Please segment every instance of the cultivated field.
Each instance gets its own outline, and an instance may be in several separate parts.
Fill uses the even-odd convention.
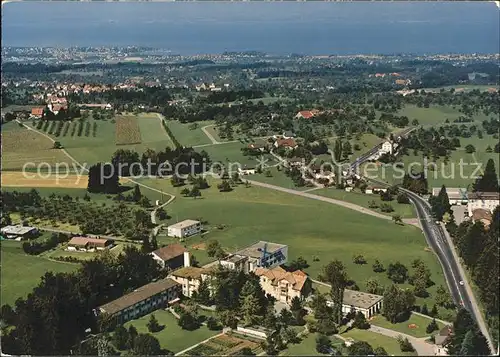
[[[1,186],[39,188],[37,187],[59,188],[87,188],[88,180],[88,176],[84,175],[80,176],[76,175],[69,175],[65,178],[66,174],[45,176],[46,175],[39,175],[35,173],[27,172],[2,172],[1,179]]]
[[[11,122],[2,125],[2,170],[22,170],[25,164],[30,163],[27,169],[31,171],[36,170],[36,167],[41,164],[40,169],[46,171],[57,163],[66,163],[70,161],[65,154],[59,149],[53,149],[53,143],[47,138],[35,132],[19,126],[17,123]]]
[[[385,266],[392,262],[400,261],[406,264],[417,258],[422,259],[432,272],[432,280],[437,284],[429,289],[431,296],[418,302],[432,306],[434,300],[433,295],[437,286],[445,284],[441,268],[435,256],[427,247],[425,238],[419,229],[410,225],[400,226],[394,223],[331,204],[259,187],[245,187],[241,184],[231,192],[221,193],[216,189],[217,181],[209,180],[211,187],[201,191],[202,197],[197,199],[183,197],[180,193],[183,187],[172,188],[170,180],[160,179],[143,179],[142,183],[175,195],[176,199],[168,206],[168,213],[172,218],[168,224],[188,218],[206,220],[208,233],[202,237],[194,236],[185,241],[190,248],[211,239],[218,239],[229,253],[261,239],[289,245],[290,261],[302,255],[311,266],[305,270],[316,279],[323,266],[333,259],[340,259],[346,266],[349,277],[356,281],[361,290],[366,290],[365,283],[370,276],[377,277],[383,286],[390,283],[386,275],[374,273],[371,268],[375,259],[379,259]],[[368,262],[364,265],[353,264],[354,254],[363,254]],[[160,194],[152,191],[141,190],[152,199],[159,199]],[[159,237],[159,243],[167,243],[174,242],[171,238]],[[194,256],[206,258],[204,250],[199,250]]]
[[[116,145],[132,145],[141,143],[141,132],[136,117],[132,116],[119,116],[115,118],[116,122],[116,137],[115,141]]]
[[[110,160],[114,152],[119,149],[130,149],[141,153],[150,148],[156,150],[163,150],[168,146],[173,147],[173,146],[161,125],[160,120],[156,115],[150,114],[141,114],[136,117],[129,115],[123,116],[119,116],[115,119],[99,120],[89,119],[81,124],[78,119],[63,126],[60,136],[51,135],[55,140],[60,141],[63,146],[76,160],[89,166],[98,162],[104,162]],[[115,143],[118,137],[117,127],[119,118],[136,118],[136,125],[140,134],[140,144],[118,145]],[[81,126],[81,135],[78,135]],[[87,136],[87,126],[89,131]]]

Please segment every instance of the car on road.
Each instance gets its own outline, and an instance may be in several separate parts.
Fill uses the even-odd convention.
[[[464,285],[464,281],[462,280],[458,282],[460,283],[459,284],[462,286]]]

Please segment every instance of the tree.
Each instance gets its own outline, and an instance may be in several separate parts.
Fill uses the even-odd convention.
[[[472,349],[469,342],[471,338],[469,337],[465,347],[466,347],[467,352],[472,351],[474,355],[489,355],[491,352],[488,343],[486,339],[479,329],[479,328],[468,311],[462,308],[457,313],[453,326],[453,333],[450,342],[447,346],[448,354],[451,355],[460,355],[466,335],[470,332],[472,333]]]
[[[400,350],[403,352],[414,352],[415,350],[413,346],[406,336],[404,339],[401,335],[397,337],[398,344],[399,342]]]
[[[360,254],[353,256],[353,262],[356,264],[361,264],[359,265],[366,264],[366,260],[364,256]]]
[[[460,356],[477,355],[474,350],[474,334],[472,331],[468,331],[465,335],[463,340],[462,343],[460,351]]]
[[[353,343],[347,348],[349,356],[366,356],[373,355],[374,353],[372,346],[368,343],[364,341],[358,341]]]
[[[102,193],[113,194],[119,192],[119,178],[117,170],[111,164],[105,164],[99,163],[90,167],[88,173],[88,184],[87,191],[93,193]]]
[[[113,343],[116,347],[116,348],[120,350],[124,350],[127,348],[127,344],[129,336],[128,332],[123,325],[118,325],[113,334]]]
[[[234,354],[234,355],[239,356],[255,356],[255,354],[250,347],[244,347]]]
[[[379,346],[374,349],[374,355],[377,356],[387,356],[389,355],[386,350],[382,347]]]
[[[386,319],[392,323],[395,323],[406,320],[410,313],[412,308],[415,303],[415,297],[410,289],[401,289],[393,284],[387,288],[384,292],[384,303],[382,307],[382,315],[386,317]]]
[[[180,194],[184,196],[185,197],[189,196],[191,192],[192,191],[188,188],[187,187],[183,188],[180,192]]]
[[[206,250],[209,257],[214,257],[218,259],[220,259],[224,258],[226,254],[225,253],[222,247],[218,241],[216,240],[209,240],[207,244]]]
[[[180,317],[178,321],[178,325],[183,329],[190,331],[198,329],[200,325],[198,320],[194,314],[185,311],[180,314]]]
[[[469,144],[465,147],[465,151],[470,154],[475,152],[476,150],[474,146],[470,144]]]
[[[193,292],[193,294],[192,299],[198,303],[202,305],[208,306],[212,304],[211,297],[210,287],[207,280],[202,280],[197,291]]]
[[[141,193],[139,185],[136,184],[134,187],[134,191],[132,197],[133,201],[135,202],[139,202],[142,197],[142,193]]]
[[[309,265],[305,259],[301,256],[298,257],[298,258],[289,263],[288,267],[289,271],[293,271],[305,269],[309,267]]]
[[[342,143],[340,139],[339,139],[335,141],[333,153],[334,151],[334,158],[336,162],[341,162],[342,158]]]
[[[58,141],[55,141],[53,145],[53,148],[56,149],[60,149],[62,148],[62,144]]]
[[[379,273],[379,272],[383,272],[385,271],[385,267],[382,265],[378,259],[377,258],[374,262],[374,264],[372,266],[373,271]]]
[[[429,315],[429,313],[428,309],[427,304],[424,303],[422,306],[421,311],[421,313],[425,315]]]
[[[133,352],[134,354],[144,356],[152,356],[161,354],[161,349],[159,341],[153,336],[149,334],[139,334],[136,338],[134,343]]]
[[[302,301],[297,297],[293,297],[291,301],[290,310],[293,316],[294,320],[294,325],[303,326],[305,323],[304,317],[306,314],[306,310],[304,309]]]
[[[127,345],[128,349],[133,349],[135,344],[135,341],[138,335],[137,329],[132,325],[131,325],[128,330],[128,336]]]
[[[439,329],[439,327],[435,319],[433,318],[431,322],[427,325],[426,329],[426,333],[430,334],[435,331]]]
[[[399,193],[397,197],[397,202],[401,204],[409,204],[410,202],[410,201],[407,194],[405,193]]]
[[[438,305],[448,308],[454,305],[452,301],[451,296],[448,291],[447,291],[443,285],[441,285],[437,287],[436,292],[436,296],[435,298]]]
[[[319,334],[316,338],[316,351],[319,353],[326,354],[330,353],[331,347],[331,343],[330,339],[326,336],[322,334]]]
[[[408,271],[406,267],[402,264],[399,262],[395,262],[397,263],[392,263],[388,265],[387,275],[389,279],[396,283],[402,284],[403,283],[407,280],[408,276]]]
[[[196,198],[201,196],[201,193],[198,187],[197,186],[193,186],[189,194],[189,196],[195,198],[196,200]]]
[[[331,287],[330,295],[333,303],[333,316],[336,323],[340,324],[342,318],[342,314],[343,296],[345,288],[347,284],[347,275],[345,271],[344,265],[338,260],[334,260],[328,264],[323,268],[322,277],[325,280],[330,283]]]
[[[243,322],[245,326],[252,326],[257,324],[260,319],[259,312],[261,308],[259,304],[259,300],[256,296],[250,295],[246,295],[243,299],[241,310],[243,318]]]
[[[227,192],[232,191],[232,188],[228,180],[222,180],[222,182],[221,183],[217,185],[219,192]]]
[[[436,220],[441,221],[445,213],[451,213],[451,206],[449,202],[449,198],[446,189],[446,188],[443,184],[439,193],[437,197],[431,196],[429,202],[431,205],[432,214]]]
[[[367,321],[365,316],[362,312],[358,311],[355,316],[354,319],[354,321],[352,325],[354,328],[363,329],[368,329],[370,328],[370,324]]]
[[[367,292],[371,294],[380,294],[381,292],[381,290],[383,290],[378,279],[373,277],[370,277],[366,282]]]
[[[395,224],[403,224],[403,222],[401,217],[402,216],[398,214],[394,214],[393,216],[392,214],[392,220],[393,220]]]
[[[483,175],[477,180],[473,186],[473,190],[477,192],[499,192],[498,178],[495,167],[494,161],[490,158],[487,162],[484,171]]]
[[[294,316],[291,312],[291,311],[285,308],[283,309],[282,309],[279,315],[279,323],[280,321],[281,325],[286,326],[292,325],[294,322]]]
[[[161,329],[162,328],[155,317],[154,314],[152,314],[147,324],[148,331],[152,333],[159,332]]]
[[[431,274],[430,271],[422,261],[418,259],[413,265],[415,270],[413,275],[409,279],[414,286],[414,292],[416,296],[421,297],[427,297],[428,295],[426,288],[430,286],[432,282],[430,278]]]
[[[213,331],[214,330],[221,330],[221,327],[217,320],[213,317],[212,316],[208,318],[206,322],[207,326],[208,329]]]

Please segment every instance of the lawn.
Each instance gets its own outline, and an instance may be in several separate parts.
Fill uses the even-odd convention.
[[[176,318],[169,312],[164,310],[158,310],[153,312],[160,325],[165,326],[161,331],[151,334],[159,340],[161,347],[169,350],[175,353],[179,352],[206,339],[221,332],[219,331],[210,331],[207,327],[203,326],[196,330],[192,331],[183,330],[178,326]],[[132,325],[136,327],[139,333],[149,333],[147,326],[151,313],[138,319],[127,322],[124,326],[127,328]]]
[[[300,191],[304,191],[316,187],[314,186],[310,186],[297,187],[294,183],[290,177],[286,176],[283,170],[279,171],[276,167],[272,167],[268,169],[272,175],[269,177],[264,173],[260,174],[245,176],[242,177],[243,180],[247,179],[269,184]]]
[[[55,167],[55,163],[64,163],[71,162],[61,150],[53,149],[53,144],[48,138],[29,130],[24,127],[20,127],[16,122],[10,122],[2,125],[2,170],[22,170],[24,165],[30,163],[29,171],[36,170],[36,167],[40,167],[41,171],[46,171],[51,167]]]
[[[411,218],[416,217],[416,212],[411,204],[401,204],[397,202],[396,197],[391,202],[385,202],[380,199],[380,195],[376,194],[365,194],[358,191],[347,192],[344,190],[331,187],[332,188],[327,188],[315,190],[311,193],[318,195],[353,203],[369,209],[369,201],[375,201],[379,206],[383,203],[389,203],[393,207],[394,211],[386,214],[376,207],[371,210],[377,211],[376,212],[391,216],[398,213],[403,218]]]
[[[1,291],[2,295],[1,304],[9,304],[13,305],[16,299],[20,297],[26,297],[40,281],[40,277],[46,272],[51,271],[55,273],[60,272],[72,272],[78,268],[78,264],[51,261],[43,257],[37,256],[31,256],[24,253],[21,246],[22,242],[10,241],[2,241],[1,244],[1,277],[2,283]]]
[[[166,209],[171,219],[168,224],[185,219],[198,219],[207,221],[206,228],[209,232],[202,236],[197,235],[186,239],[185,244],[192,247],[211,239],[218,239],[226,250],[231,252],[260,240],[265,240],[289,245],[289,261],[302,255],[311,266],[305,270],[315,279],[325,264],[334,259],[340,259],[346,266],[349,277],[356,281],[361,290],[365,290],[365,281],[371,276],[377,276],[382,284],[387,286],[390,282],[385,274],[375,274],[371,268],[374,260],[379,259],[386,267],[390,262],[400,261],[406,264],[417,258],[422,259],[432,272],[432,280],[438,285],[446,286],[440,265],[433,253],[428,251],[424,236],[418,228],[408,225],[400,226],[388,221],[367,215],[339,206],[260,187],[240,185],[230,192],[222,193],[216,189],[217,181],[209,180],[211,187],[201,191],[201,198],[186,198],[179,194],[183,187],[173,188],[167,179],[145,179],[140,182],[175,195],[176,199]],[[361,265],[352,263],[354,254],[363,254],[369,264]],[[424,300],[428,306],[432,306],[435,287],[429,289],[431,297]],[[153,191],[142,190],[153,198],[159,194]],[[169,238],[160,238],[158,243],[171,242]],[[192,251],[197,257],[202,251]],[[220,224],[224,229],[217,229]]]
[[[187,146],[192,146],[208,144],[212,144],[212,142],[202,130],[201,128],[205,126],[213,124],[213,121],[203,121],[195,122],[198,128],[194,129],[190,129],[190,125],[194,123],[182,123],[176,120],[167,120],[166,123],[168,127],[172,132],[174,136],[182,145]]]
[[[441,124],[445,124],[446,119],[449,119],[451,125],[455,119],[457,119],[464,114],[459,112],[459,106],[454,108],[450,106],[430,106],[429,108],[419,107],[415,105],[407,105],[398,112],[398,115],[409,117],[410,123],[414,119],[418,120],[420,125],[429,126],[433,126]],[[489,117],[487,117],[481,113],[473,116],[473,121],[481,122]]]
[[[402,355],[407,356],[412,355],[416,355],[416,352],[401,352],[399,345],[396,339],[373,332],[366,330],[353,329],[341,334],[342,337],[347,338],[351,338],[355,341],[364,341],[370,344],[374,349],[378,347],[382,347],[386,350],[389,355],[393,355],[400,356]]]
[[[428,324],[432,321],[432,318],[414,314],[412,314],[408,320],[400,323],[393,324],[387,320],[381,315],[374,316],[369,322],[374,325],[397,331],[408,335],[421,338],[422,337],[426,337],[432,335],[426,332],[426,328]],[[439,327],[439,330],[445,326],[445,325],[438,321],[436,321]]]
[[[291,356],[304,356],[321,355],[316,349],[316,339],[318,335],[317,333],[310,333],[303,337],[300,343],[296,344],[288,344],[287,349],[280,353],[280,355]],[[344,341],[334,336],[330,337],[333,348],[337,350],[343,350]]]

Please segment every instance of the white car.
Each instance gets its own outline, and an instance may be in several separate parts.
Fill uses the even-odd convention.
[[[459,281],[459,284],[463,286],[464,285],[464,281],[460,280],[462,281]]]

